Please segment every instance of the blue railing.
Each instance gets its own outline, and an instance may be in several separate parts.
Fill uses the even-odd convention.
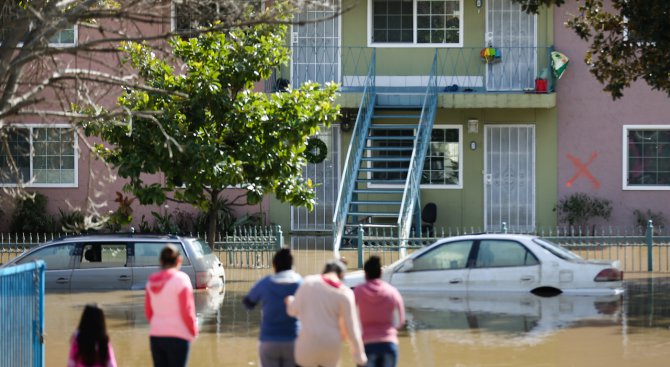
[[[374,110],[376,94],[375,92],[376,62],[376,54],[373,50],[366,79],[363,95],[351,139],[346,158],[333,219],[333,248],[335,257],[339,257],[339,247],[343,236],[348,210],[356,183],[356,180],[368,133],[369,126]]]
[[[39,367],[44,366],[44,277],[45,265],[43,261],[36,262],[0,269],[0,356],[0,366],[28,366]]]
[[[415,213],[415,210],[420,193],[420,186],[426,153],[431,136],[432,129],[437,106],[437,80],[436,73],[438,56],[437,52],[435,52],[423,104],[412,155],[408,169],[404,192],[397,224],[399,238],[404,239],[409,238],[413,222],[412,217]]]
[[[427,60],[437,52],[438,56],[438,64],[435,74],[440,93],[462,92],[489,93],[524,93],[535,91],[535,78],[547,78],[550,92],[554,85],[550,67],[551,63],[550,54],[553,47],[503,47],[495,48],[496,57],[482,57],[483,47],[424,49],[412,50],[412,57]],[[267,91],[276,91],[281,79],[286,83],[299,84],[309,80],[323,83],[332,81],[340,83],[342,92],[360,92],[365,88],[368,68],[375,52],[376,64],[377,87],[425,87],[428,79],[423,64],[411,60],[407,62],[407,49],[355,47],[293,46],[291,64],[279,69],[272,78],[266,82]]]

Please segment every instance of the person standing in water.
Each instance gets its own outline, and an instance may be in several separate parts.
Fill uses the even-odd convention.
[[[293,270],[293,258],[290,249],[280,249],[274,255],[272,262],[275,274],[265,277],[257,282],[243,299],[243,303],[248,310],[253,310],[258,303],[262,303],[262,319],[259,340],[260,367],[292,367],[296,365],[294,358],[294,345],[298,332],[299,324],[297,319],[287,314],[284,300],[288,296],[294,295],[303,278]]]
[[[363,340],[368,361],[367,367],[396,367],[398,358],[398,344],[397,331],[405,322],[404,303],[400,294],[396,288],[381,279],[382,271],[381,261],[379,257],[373,255],[365,262],[364,267],[366,282],[354,289],[356,303],[358,307],[363,333]]]
[[[161,270],[151,275],[146,286],[145,299],[145,313],[150,325],[150,345],[154,367],[174,367],[187,365],[190,344],[198,334],[192,284],[188,275],[180,271],[182,258],[177,249],[174,245],[167,245],[160,253]]]
[[[342,280],[346,271],[345,265],[340,260],[334,260],[327,263],[321,275],[312,275],[306,277],[294,296],[287,297],[287,313],[300,319],[301,327],[295,346],[295,355],[296,363],[302,367],[335,367],[339,366],[342,339],[348,339],[353,357],[357,366],[364,366],[367,361],[363,348],[360,327],[352,290],[343,284]]]

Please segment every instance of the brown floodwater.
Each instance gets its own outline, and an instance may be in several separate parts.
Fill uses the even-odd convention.
[[[640,278],[627,280],[625,295],[610,297],[568,297],[563,295],[544,299],[533,295],[472,295],[465,297],[446,294],[403,294],[407,305],[408,327],[400,333],[400,366],[666,366],[670,364],[670,277]],[[119,366],[151,366],[148,336],[148,326],[143,313],[143,292],[118,291],[101,293],[48,293],[46,297],[46,367],[66,365],[70,336],[75,329],[84,305],[95,302],[105,310],[109,332]],[[191,347],[189,366],[259,366],[256,355],[260,316],[260,311],[246,312],[240,300],[256,279],[268,270],[240,271],[229,270],[224,292],[210,291],[195,293],[201,333]],[[343,367],[353,365],[346,345],[342,349]]]

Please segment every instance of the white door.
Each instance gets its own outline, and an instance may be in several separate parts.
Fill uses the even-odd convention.
[[[291,229],[295,231],[332,231],[332,223],[334,210],[337,200],[339,187],[340,159],[340,129],[339,125],[331,125],[330,129],[322,127],[317,138],[321,139],[326,145],[328,152],[324,161],[317,164],[308,163],[303,173],[303,177],[311,179],[315,186],[316,194],[316,204],[314,210],[310,212],[306,208],[296,207],[291,207]]]
[[[485,129],[485,150],[484,199],[485,227],[487,231],[500,231],[502,223],[506,223],[508,230],[516,232],[531,232],[535,226],[535,132],[534,125],[487,125]]]
[[[323,2],[331,5],[332,10],[306,10],[296,16],[295,22],[306,22],[305,24],[293,27],[292,38],[292,72],[291,83],[294,88],[307,81],[317,82],[322,85],[329,81],[339,82],[340,64],[340,17],[336,16],[339,0],[327,0]]]
[[[536,15],[528,14],[521,10],[521,6],[511,0],[487,0],[486,35],[485,45],[495,47],[501,54],[499,61],[487,63],[486,84],[488,90],[522,90],[528,88],[534,88],[534,81],[538,74],[537,68]]]

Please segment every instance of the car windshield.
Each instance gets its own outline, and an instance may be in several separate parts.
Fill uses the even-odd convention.
[[[201,240],[195,240],[193,243],[193,247],[195,252],[199,255],[207,255],[212,253],[212,249],[210,247],[205,241]]]
[[[563,248],[556,244],[546,239],[540,238],[534,238],[533,241],[540,246],[554,255],[562,259],[567,260],[581,260],[582,258],[578,255],[568,250]]]

